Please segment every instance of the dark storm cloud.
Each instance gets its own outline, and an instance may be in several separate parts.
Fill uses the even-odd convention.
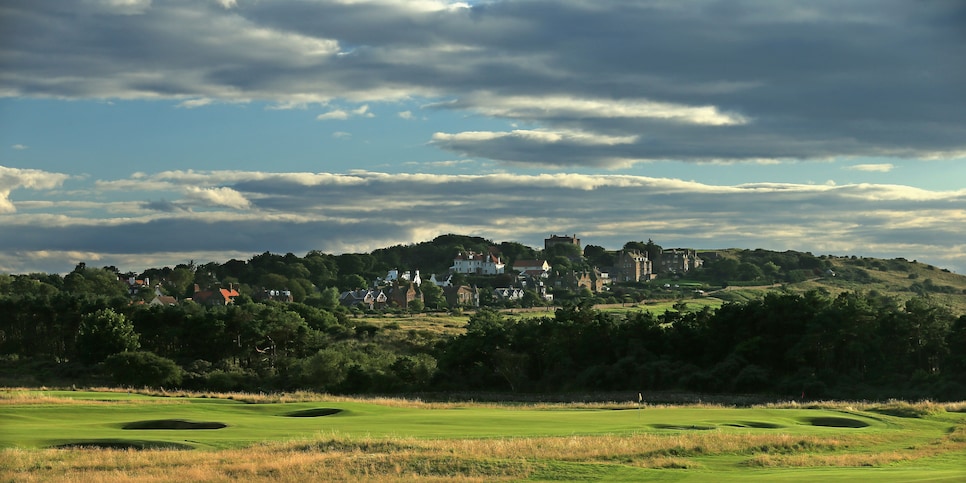
[[[7,251],[24,251],[35,250],[91,252],[115,254],[152,254],[160,252],[189,253],[197,251],[236,251],[256,253],[264,251],[268,245],[280,251],[305,252],[331,242],[333,238],[343,237],[355,241],[381,238],[384,234],[396,231],[400,228],[389,220],[365,220],[358,222],[332,222],[322,221],[302,222],[256,219],[224,221],[183,218],[167,218],[142,222],[136,221],[106,225],[24,225],[15,230],[4,230],[0,235],[0,246]]]
[[[11,96],[262,99],[281,103],[419,97],[457,102],[436,104],[437,108],[458,109],[539,125],[538,131],[565,134],[562,140],[538,136],[466,136],[456,130],[437,137],[433,145],[469,156],[523,164],[614,167],[649,159],[705,160],[810,159],[840,156],[961,157],[966,150],[966,33],[966,3],[884,0],[795,2],[745,1],[650,2],[496,1],[461,9],[438,2],[239,1],[234,8],[198,1],[65,3],[59,0],[10,0],[0,7],[0,94]],[[601,136],[629,138],[620,142],[602,141]],[[506,106],[509,97],[526,101]],[[618,113],[626,105],[641,108]]]

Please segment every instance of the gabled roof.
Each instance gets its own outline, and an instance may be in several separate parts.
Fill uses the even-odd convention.
[[[192,299],[197,302],[202,303],[206,303],[214,299],[226,303],[232,302],[234,297],[238,297],[239,293],[233,289],[223,289],[200,291],[194,293]]]
[[[172,296],[163,295],[159,295],[154,298],[149,304],[156,305],[177,305],[178,302],[176,298]]]

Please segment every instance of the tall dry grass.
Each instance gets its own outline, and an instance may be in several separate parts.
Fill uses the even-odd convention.
[[[962,428],[937,442],[903,450],[857,452],[856,448],[870,448],[883,442],[872,434],[834,436],[792,436],[781,434],[741,434],[717,431],[685,432],[677,434],[653,434],[477,439],[355,438],[336,435],[320,435],[314,439],[256,444],[247,448],[216,451],[86,449],[56,450],[5,450],[0,453],[0,481],[214,481],[302,481],[313,480],[340,481],[482,481],[519,480],[547,470],[553,462],[615,464],[649,468],[701,468],[700,458],[722,455],[747,456],[747,466],[851,466],[880,465],[966,449],[966,434]]]
[[[909,401],[891,399],[885,402],[865,401],[817,401],[799,402],[793,401],[756,405],[755,407],[782,409],[821,409],[874,412],[901,417],[923,417],[944,412],[966,412],[966,401],[952,402],[938,402],[929,400]]]
[[[966,426],[958,426],[941,439],[924,444],[910,446],[900,450],[882,451],[861,451],[845,453],[833,453],[819,454],[815,453],[781,454],[764,453],[756,454],[745,463],[749,466],[774,467],[810,467],[823,466],[846,467],[874,467],[887,465],[900,462],[934,457],[949,453],[966,453]]]
[[[130,404],[187,404],[184,400],[162,398],[154,399],[101,399],[75,398],[58,394],[54,395],[46,390],[38,390],[12,388],[0,390],[0,406],[5,405],[64,404],[105,405]]]

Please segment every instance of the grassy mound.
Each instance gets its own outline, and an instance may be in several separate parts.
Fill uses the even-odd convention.
[[[219,422],[195,421],[191,421],[179,419],[161,419],[159,420],[153,420],[137,421],[124,424],[121,428],[127,430],[201,430],[222,429],[229,425]]]

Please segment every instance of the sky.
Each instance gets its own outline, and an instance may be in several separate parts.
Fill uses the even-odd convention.
[[[651,240],[667,248],[798,250],[824,255],[907,258],[966,274],[966,3],[953,0],[752,1],[590,0],[114,0],[5,0],[0,6],[0,273],[67,273],[79,262],[137,272],[153,267],[247,259],[258,253],[359,252],[456,233],[541,247],[544,237],[575,234],[586,244],[619,250],[625,242]]]

